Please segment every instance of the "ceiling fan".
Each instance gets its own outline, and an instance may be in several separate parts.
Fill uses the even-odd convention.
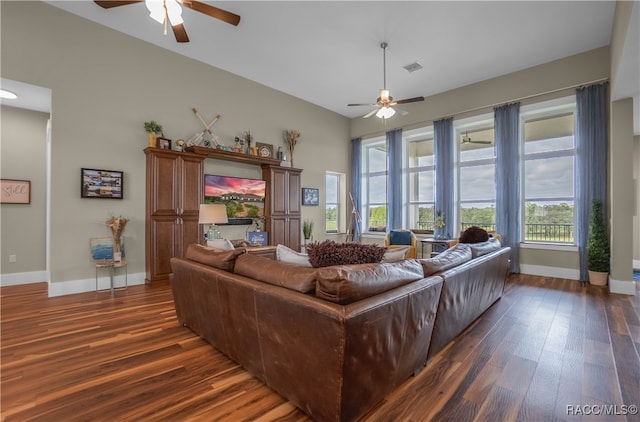
[[[465,134],[462,138],[462,144],[468,143],[483,144],[492,144],[492,141],[488,140],[472,140],[471,137],[468,136],[468,132],[465,132]]]
[[[388,119],[397,113],[401,115],[405,115],[409,112],[395,107],[398,104],[403,104],[415,102],[424,101],[424,97],[421,96],[402,100],[394,101],[392,97],[389,94],[389,90],[386,89],[386,50],[388,46],[387,42],[382,42],[380,46],[383,50],[383,89],[380,90],[380,96],[376,99],[376,103],[370,104],[348,104],[348,106],[370,106],[377,107],[362,117],[367,118],[375,114],[378,117],[384,119]]]
[[[240,16],[196,0],[124,0],[126,1],[108,0],[104,1],[94,0],[95,3],[103,8],[107,9],[120,6],[144,2],[150,13],[150,17],[160,23],[164,24],[164,33],[166,36],[167,30],[167,25],[170,24],[177,42],[183,43],[190,41],[183,24],[181,5],[187,8],[194,10],[235,26],[239,25]]]

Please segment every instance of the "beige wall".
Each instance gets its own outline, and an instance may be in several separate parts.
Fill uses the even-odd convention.
[[[42,272],[46,271],[46,244],[45,240],[46,208],[46,162],[45,158],[46,144],[46,131],[49,114],[11,107],[1,106],[1,133],[0,154],[1,158],[0,177],[6,179],[30,180],[31,184],[31,203],[27,205],[19,204],[0,204],[1,260],[1,274]],[[9,255],[16,255],[16,263],[9,263]]]
[[[86,290],[95,274],[88,252],[88,238],[110,234],[103,222],[111,215],[121,215],[130,219],[125,232],[130,278],[142,280],[144,269],[145,156],[142,151],[147,142],[142,122],[153,119],[161,122],[169,139],[188,138],[203,128],[190,109],[195,106],[208,121],[218,114],[223,116],[212,128],[225,144],[232,145],[234,137],[249,129],[257,141],[281,145],[282,129],[299,129],[303,138],[295,151],[294,164],[303,169],[302,186],[321,187],[321,200],[324,199],[324,170],[347,173],[348,163],[349,120],[337,114],[229,73],[203,64],[119,33],[40,2],[1,2],[2,77],[45,87],[52,89],[52,141],[51,284],[70,282],[71,290]],[[81,199],[79,193],[79,175],[81,167],[121,170],[125,173],[125,200]],[[256,176],[255,169],[209,159],[206,171],[239,175]],[[312,218],[317,222],[325,221],[322,207],[303,207],[303,218]],[[49,290],[61,290],[58,285]]]

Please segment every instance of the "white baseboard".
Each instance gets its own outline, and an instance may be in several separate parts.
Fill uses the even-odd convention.
[[[524,274],[543,276],[576,280],[580,280],[580,273],[578,269],[568,268],[554,267],[537,265],[525,264],[520,264],[520,272]]]
[[[96,290],[96,281],[94,277],[89,279],[64,281],[60,282],[53,282],[49,283],[48,297],[53,297],[88,292]],[[144,284],[145,282],[145,273],[136,273],[127,275],[127,284],[130,286]],[[98,289],[110,289],[110,280],[108,276],[100,276],[98,279]],[[117,288],[124,287],[125,283],[124,274],[118,273],[114,278],[114,286]]]
[[[50,277],[48,271],[32,271],[34,272],[13,273],[0,275],[0,286],[11,286],[49,281]]]
[[[636,292],[636,287],[635,282],[631,281],[622,281],[609,278],[609,290],[611,293],[615,293],[628,295],[635,296]]]

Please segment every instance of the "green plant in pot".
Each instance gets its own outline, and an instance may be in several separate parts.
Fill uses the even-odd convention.
[[[305,241],[307,241],[311,239],[312,238],[314,223],[312,220],[303,220],[303,226],[302,228]]]
[[[157,134],[162,133],[162,126],[154,120],[150,121],[144,122],[144,126],[145,130],[149,135],[149,147],[157,147]]]
[[[604,222],[603,211],[603,205],[601,200],[593,200],[587,247],[588,266],[590,283],[596,285],[603,286],[607,284],[607,280],[610,267],[610,253],[609,242]]]

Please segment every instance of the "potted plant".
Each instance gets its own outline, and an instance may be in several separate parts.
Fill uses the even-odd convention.
[[[149,147],[157,147],[157,134],[162,132],[162,126],[154,120],[150,121],[144,122],[144,126],[145,130],[149,135]]]
[[[303,225],[302,229],[305,242],[305,247],[307,242],[308,241],[312,238],[312,234],[314,225],[313,221],[308,219],[303,221]]]
[[[601,200],[593,200],[592,205],[592,211],[587,244],[588,268],[590,283],[594,285],[603,286],[607,284],[607,280],[610,267],[610,252],[609,243],[604,223],[603,211],[602,207],[603,205]]]

